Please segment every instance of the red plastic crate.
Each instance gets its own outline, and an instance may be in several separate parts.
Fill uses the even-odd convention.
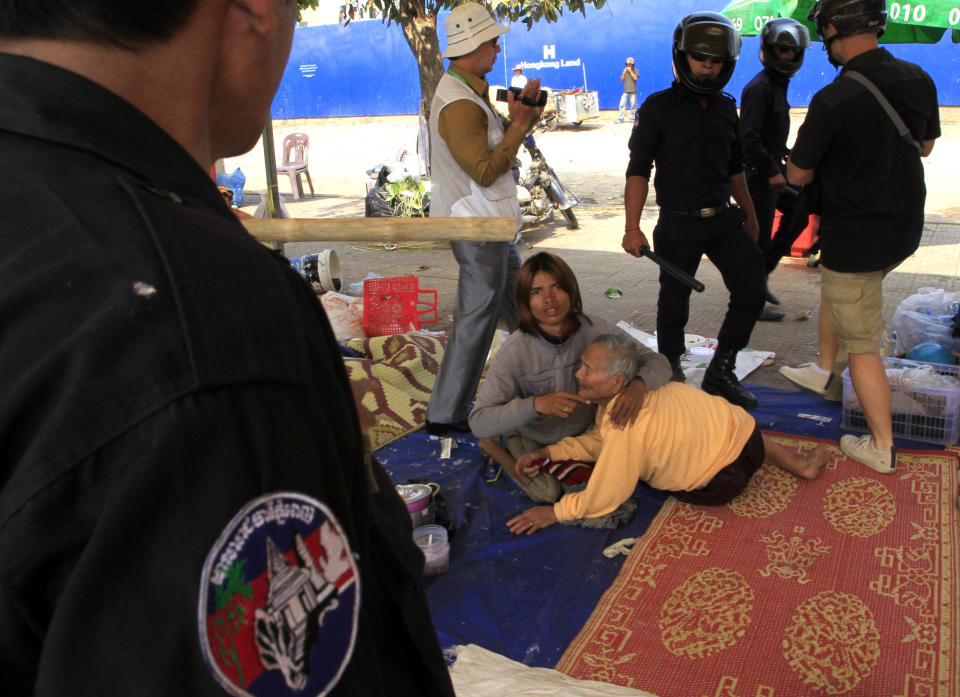
[[[411,275],[398,277],[366,279],[364,283],[364,308],[363,325],[368,337],[407,333],[419,329],[421,324],[437,322],[437,290],[419,290],[417,276]],[[421,299],[422,294],[433,299]],[[422,305],[426,305],[425,309],[417,309]],[[432,313],[432,317],[423,317]]]

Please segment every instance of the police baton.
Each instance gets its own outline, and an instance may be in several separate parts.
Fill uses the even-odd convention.
[[[668,273],[690,288],[698,292],[703,292],[705,288],[704,284],[692,276],[668,261],[664,259],[651,250],[646,246],[640,246],[639,251],[640,255],[645,256],[658,265]]]

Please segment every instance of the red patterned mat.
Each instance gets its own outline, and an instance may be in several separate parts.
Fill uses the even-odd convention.
[[[556,667],[572,676],[634,687],[665,697],[796,697],[842,695],[869,697],[960,696],[960,602],[957,577],[960,570],[960,515],[955,506],[958,486],[956,453],[941,451],[903,451],[895,475],[880,475],[845,457],[836,443],[827,443],[832,458],[816,481],[802,481],[781,470],[764,465],[743,494],[725,507],[695,507],[669,499],[643,537],[638,539],[623,568]],[[807,451],[819,442],[813,439],[773,434],[786,447]]]

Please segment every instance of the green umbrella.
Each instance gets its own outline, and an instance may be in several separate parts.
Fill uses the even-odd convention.
[[[888,6],[888,20],[885,32],[880,39],[880,43],[936,43],[941,39],[946,29],[960,26],[960,9],[949,0],[928,0],[917,4],[892,2]],[[759,35],[765,21],[777,17],[789,17],[799,21],[809,28],[811,39],[817,39],[816,26],[806,19],[814,4],[814,0],[734,0],[720,12],[731,19],[743,36]]]
[[[758,35],[766,22],[770,19],[781,16],[779,13],[782,5],[782,0],[734,0],[720,12],[732,21],[735,28],[743,35],[747,36]]]

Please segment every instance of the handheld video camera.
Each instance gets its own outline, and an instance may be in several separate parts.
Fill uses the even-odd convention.
[[[542,107],[546,105],[548,96],[546,91],[541,90],[536,102],[531,99],[526,97],[521,97],[521,88],[515,87],[510,87],[509,91],[513,92],[514,98],[529,106],[538,106]],[[507,89],[498,89],[496,95],[496,100],[500,102],[508,102]]]

